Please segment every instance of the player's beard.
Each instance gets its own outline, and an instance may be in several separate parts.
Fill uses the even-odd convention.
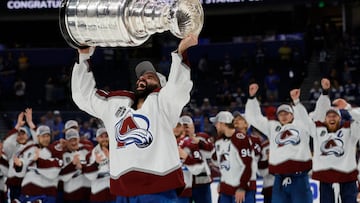
[[[105,148],[109,149],[109,141],[102,141],[100,144],[101,148]]]
[[[340,122],[338,121],[339,122],[335,122],[337,123],[332,125],[326,124],[327,126],[328,132],[336,132],[340,127]]]
[[[144,90],[135,90],[135,94],[136,98],[140,99],[141,98],[146,99],[147,96],[151,93],[157,88],[159,87],[156,85],[154,85],[148,84]]]

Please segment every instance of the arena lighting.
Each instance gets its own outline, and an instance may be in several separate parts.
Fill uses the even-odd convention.
[[[325,6],[325,2],[323,1],[319,1],[318,4],[319,9],[320,8],[324,8]]]

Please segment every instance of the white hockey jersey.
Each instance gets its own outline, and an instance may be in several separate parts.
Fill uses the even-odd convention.
[[[64,165],[60,172],[60,178],[63,182],[64,200],[68,201],[81,200],[88,199],[90,195],[90,180],[85,177],[83,169],[78,169],[72,162],[75,155],[79,154],[80,163],[84,168],[88,163],[92,148],[90,146],[84,145],[80,143],[79,145],[79,149],[75,151],[65,151],[62,156]]]
[[[294,119],[292,123],[281,125],[279,121],[273,120],[269,120],[264,116],[262,115],[259,102],[256,98],[252,99],[248,99],[245,109],[245,116],[248,122],[268,137],[270,145],[269,168],[270,173],[275,174],[291,174],[299,172],[305,172],[310,170],[312,166],[312,157],[309,144],[310,144],[310,132],[308,121],[308,114],[304,106],[300,103],[297,103],[294,107]],[[306,122],[303,120],[306,119]]]
[[[86,60],[90,58],[89,54],[80,54],[79,64],[75,64],[72,74],[71,86],[73,99],[79,108],[103,121],[107,130],[109,137],[111,188],[113,194],[124,196],[133,196],[143,194],[157,193],[185,186],[184,185],[180,159],[178,152],[176,140],[173,134],[173,129],[176,125],[183,108],[190,101],[190,92],[193,84],[190,78],[190,68],[182,62],[182,56],[176,53],[172,53],[172,63],[170,72],[167,83],[160,91],[151,93],[146,99],[141,109],[136,110],[131,108],[135,98],[133,93],[128,91],[118,91],[109,93],[97,90],[95,80],[93,74],[89,69],[88,64]]]
[[[23,166],[27,169],[21,185],[22,187],[22,194],[27,195],[33,196],[42,195],[47,194],[45,195],[56,197],[57,193],[57,189],[59,177],[59,173],[62,165],[62,160],[53,157],[51,151],[47,148],[40,148],[39,157],[37,161],[33,161],[33,156],[38,146],[34,144],[27,150],[29,155],[32,156],[27,156],[22,158],[23,162]]]
[[[220,172],[220,192],[229,195],[235,195],[236,190],[240,189],[245,190],[253,190],[251,183],[251,179],[254,173],[252,173],[253,161],[254,153],[252,144],[249,137],[239,132],[235,132],[231,137],[224,137],[218,138],[215,142],[216,158],[219,166]]]
[[[321,95],[318,100],[315,108],[313,118],[317,119],[314,125],[316,129],[316,134],[313,135],[314,150],[313,159],[313,167],[312,178],[323,182],[332,183],[355,181],[358,175],[356,156],[357,144],[360,138],[360,127],[359,112],[351,109],[348,111],[354,120],[342,122],[340,128],[335,132],[328,132],[327,128],[323,122],[327,111],[331,105],[330,98],[326,95]]]
[[[109,160],[101,148],[99,144],[94,147],[94,148],[91,153],[91,154],[88,166],[85,168],[84,173],[85,177],[87,177],[91,182],[91,193],[90,200],[94,202],[98,202],[115,200],[115,196],[111,194],[110,193],[110,177]],[[99,155],[103,158],[102,159],[100,163],[96,163],[96,156]]]

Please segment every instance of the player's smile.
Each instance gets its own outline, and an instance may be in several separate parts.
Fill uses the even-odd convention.
[[[147,86],[147,82],[144,80],[139,80],[137,84],[137,88],[135,89],[140,90],[145,90]]]
[[[336,124],[336,120],[330,120],[329,123],[329,125],[333,125]]]

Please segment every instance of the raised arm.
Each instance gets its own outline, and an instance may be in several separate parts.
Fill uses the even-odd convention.
[[[328,95],[330,87],[330,82],[328,79],[324,78],[321,81],[321,85],[323,90],[322,94],[321,94],[316,103],[315,109],[313,113],[312,119],[315,121],[319,121],[323,122],[325,120],[326,112],[331,106],[329,95]]]
[[[193,82],[191,81],[190,66],[187,56],[186,50],[192,46],[197,45],[198,41],[197,36],[193,35],[189,35],[180,41],[177,51],[172,52],[172,62],[169,75],[168,80],[165,86],[161,90],[159,94],[159,100],[165,115],[171,114],[168,118],[176,118],[168,121],[175,126],[178,120],[178,117],[181,113],[183,107],[189,102],[190,98],[190,93],[193,86]]]
[[[307,110],[300,101],[300,89],[294,89],[290,91],[290,95],[292,99],[294,106],[293,105],[294,111],[294,119],[299,120],[305,121],[307,123],[313,123],[313,122],[309,116]]]
[[[259,102],[256,98],[256,94],[259,88],[258,84],[251,84],[249,87],[249,97],[246,103],[245,108],[245,117],[248,122],[264,134],[269,136],[269,124],[268,119],[264,116],[262,114]]]
[[[96,87],[96,82],[90,67],[88,61],[96,49],[94,47],[90,47],[85,49],[78,49],[79,55],[79,61],[74,66],[72,72],[71,81],[71,85],[72,97],[74,101],[78,107],[91,115],[96,117],[101,118],[104,112],[108,110],[106,107],[108,105],[107,101],[106,93],[100,96],[98,93],[101,92]],[[117,99],[123,101],[123,105],[128,106],[131,100],[127,99],[121,99],[123,100]],[[118,104],[121,105],[121,102]]]
[[[294,120],[302,123],[309,129],[309,133],[312,135],[315,131],[315,124],[314,122],[309,115],[307,110],[300,101],[300,96],[301,90],[299,89],[294,89],[290,91],[290,95],[292,99],[294,106],[293,105],[294,113]]]
[[[190,35],[186,37],[181,40],[178,46],[178,50],[176,50],[180,53],[178,54],[183,54],[188,48],[194,46],[198,44],[198,37],[199,36],[195,35],[190,34]]]
[[[18,129],[26,124],[26,123],[24,119],[25,115],[25,112],[20,112],[18,115],[17,119],[17,123],[16,123],[14,128],[17,130],[20,130]]]
[[[33,121],[32,112],[32,108],[26,108],[25,111],[25,116],[26,122],[31,130],[35,130],[36,126]]]
[[[333,105],[337,107],[339,109],[343,109],[348,111],[353,119],[353,120],[360,121],[360,108],[352,108],[352,106],[344,99],[340,98],[333,100]]]

